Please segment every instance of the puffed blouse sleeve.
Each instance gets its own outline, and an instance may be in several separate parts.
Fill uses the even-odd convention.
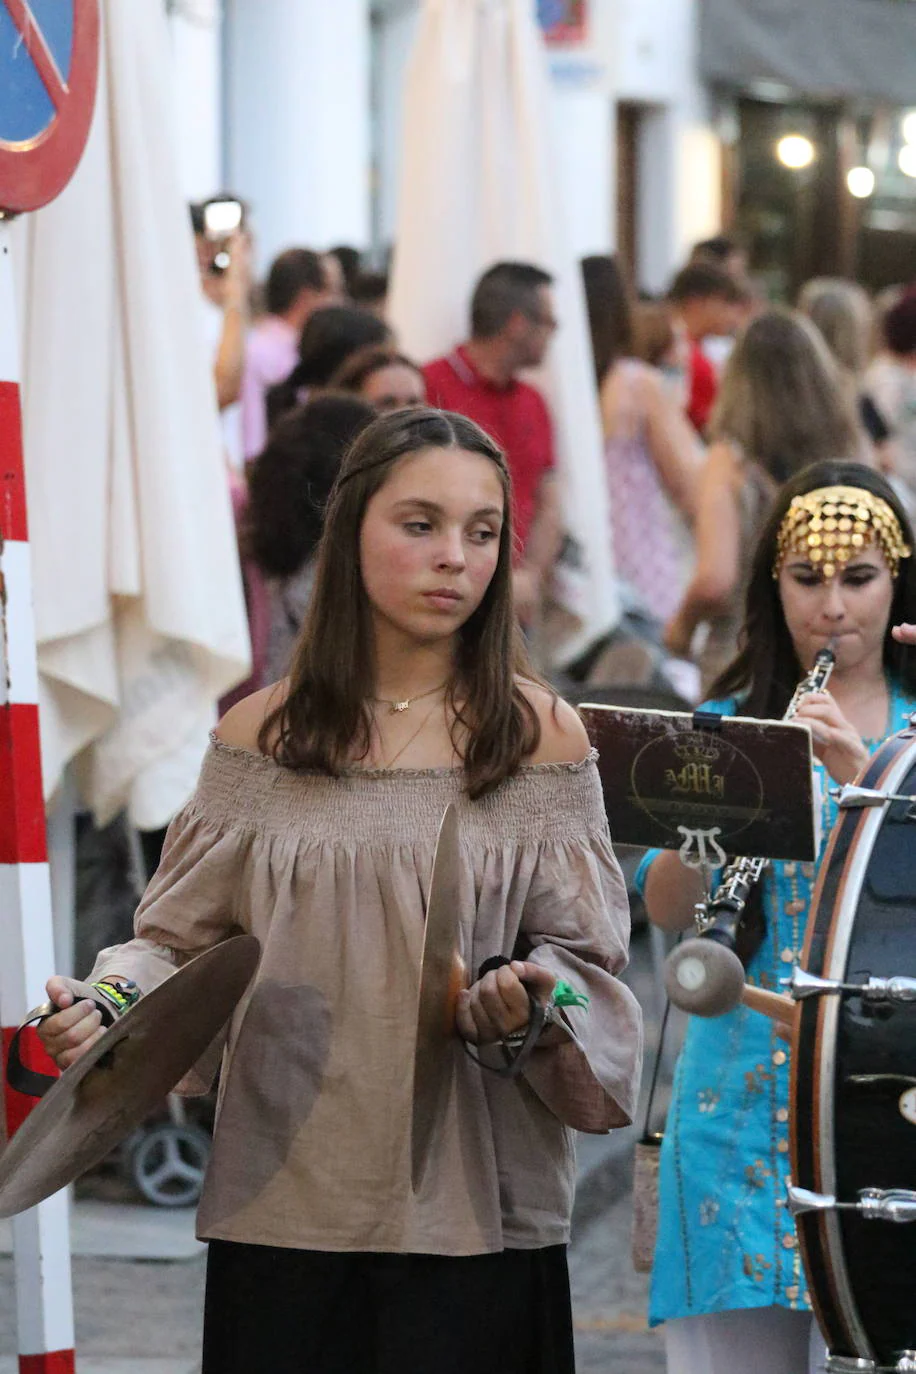
[[[133,979],[143,993],[148,993],[189,960],[240,931],[239,903],[252,832],[207,806],[201,787],[172,821],[166,835],[160,863],[139,904],[134,921],[135,939],[101,950],[89,980],[116,974]]]
[[[564,1008],[564,1016],[573,1034],[564,1042],[535,1050],[524,1075],[544,1103],[566,1124],[581,1131],[599,1133],[631,1123],[636,1106],[642,1059],[642,1016],[634,995],[619,977],[627,962],[630,927],[629,905],[624,879],[612,848],[596,765],[592,764],[577,780],[583,789],[582,832],[565,839],[552,839],[541,844],[522,916],[521,945],[529,959],[545,967],[589,998],[588,1008]]]

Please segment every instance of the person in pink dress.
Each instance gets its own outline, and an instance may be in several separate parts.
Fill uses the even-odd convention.
[[[264,447],[267,437],[266,394],[271,387],[284,380],[294,369],[298,360],[298,347],[303,327],[315,310],[341,302],[341,296],[336,277],[329,272],[325,256],[304,248],[291,248],[280,254],[270,268],[265,287],[267,312],[251,330],[247,341],[241,390],[243,450],[246,461],[256,456]]]

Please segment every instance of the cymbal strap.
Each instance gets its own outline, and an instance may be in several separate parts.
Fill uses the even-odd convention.
[[[522,1072],[544,1030],[548,1017],[548,1007],[533,996],[530,990],[526,989],[529,1000],[529,1019],[523,1039],[517,1048],[505,1041],[499,1042],[494,1046],[486,1048],[500,1048],[504,1063],[500,1066],[486,1063],[475,1051],[475,1047],[462,1039],[462,1045],[466,1052],[480,1068],[504,1078],[510,1079],[518,1077]]]
[[[33,1097],[41,1097],[58,1081],[58,1077],[28,1068],[22,1061],[20,1050],[20,1040],[23,1032],[31,1026],[37,1026],[61,1010],[51,1002],[46,1002],[29,1012],[12,1037],[9,1048],[6,1067],[6,1079],[12,1089],[22,1094]],[[111,1004],[96,998],[80,997],[75,1001],[92,1000],[101,1013],[103,1026],[108,1027],[118,1019],[118,1013]]]

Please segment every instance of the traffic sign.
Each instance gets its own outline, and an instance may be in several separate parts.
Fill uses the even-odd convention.
[[[13,212],[34,210],[56,198],[76,169],[88,136],[95,100],[99,55],[99,0],[0,0],[0,209]]]

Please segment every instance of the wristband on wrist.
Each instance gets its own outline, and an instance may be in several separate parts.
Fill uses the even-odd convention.
[[[136,983],[132,980],[126,979],[115,982],[107,979],[103,979],[91,984],[106,1000],[111,1003],[119,1016],[123,1014],[139,1001],[141,993]]]

